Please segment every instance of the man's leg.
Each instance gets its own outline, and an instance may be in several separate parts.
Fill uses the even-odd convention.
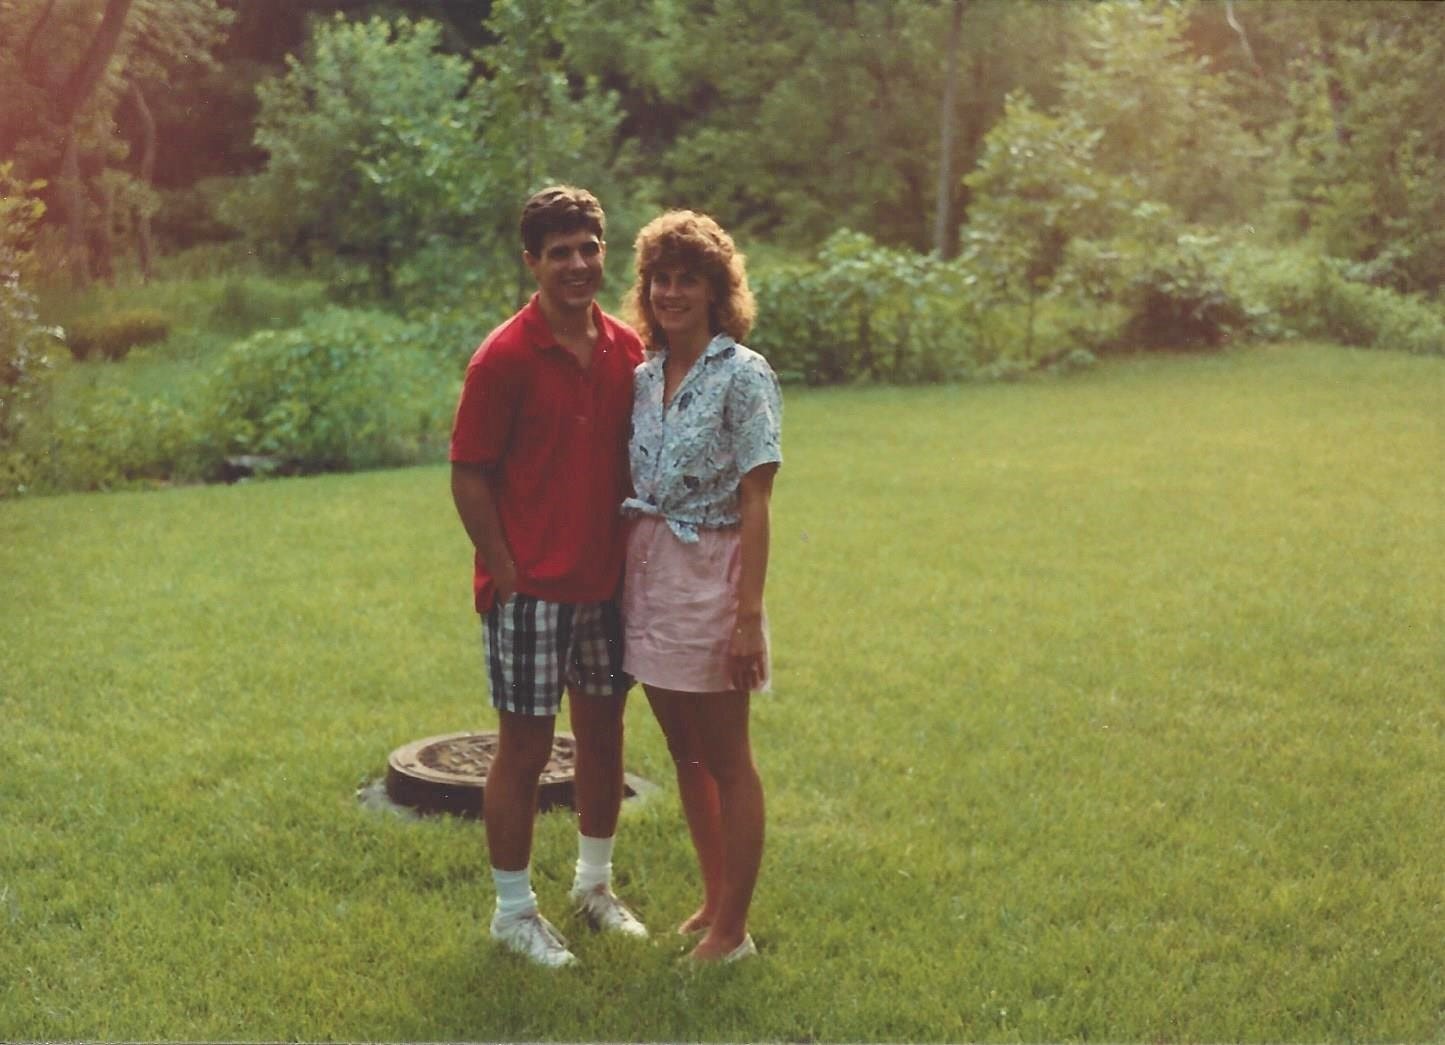
[[[578,607],[568,689],[570,719],[575,739],[574,795],[579,833],[579,854],[572,894],[582,913],[597,927],[643,938],[648,933],[638,917],[617,899],[611,888],[611,858],[624,790],[623,748],[624,732],[623,716],[629,679],[621,671],[621,628],[616,606],[609,603]]]
[[[536,716],[501,710],[499,714],[499,742],[485,783],[484,818],[491,866],[502,871],[520,871],[529,865],[537,803],[538,781],[551,752],[556,717],[549,715]]]
[[[568,692],[570,721],[576,742],[576,755],[574,772],[575,796],[579,830],[584,837],[610,838],[615,834],[624,790],[623,750],[625,696],[589,696],[574,688]]]
[[[562,966],[575,961],[563,938],[539,913],[530,883],[530,859],[540,776],[550,756],[561,689],[558,648],[566,649],[571,614],[561,607],[521,595],[487,614],[487,649],[493,704],[499,715],[498,745],[485,784],[483,813],[492,872],[497,892],[497,907],[491,923],[492,938],[542,966]]]

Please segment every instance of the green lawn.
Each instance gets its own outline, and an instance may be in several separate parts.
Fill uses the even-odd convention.
[[[623,817],[617,862],[621,888],[658,932],[650,944],[592,938],[563,912],[575,837],[565,814],[543,816],[533,866],[542,903],[573,939],[582,966],[550,974],[493,951],[484,938],[492,895],[479,827],[446,819],[413,822],[359,806],[353,791],[382,774],[389,750],[419,736],[491,725],[469,595],[468,551],[439,468],[169,491],[0,501],[0,1038],[175,1039],[1445,1041],[1445,360],[1311,345],[1118,362],[1070,379],[1001,385],[790,393],[775,514],[770,606],[776,650],[776,692],[755,704],[755,740],[769,795],[769,840],[753,923],[762,960],[691,975],[674,964],[683,946],[662,933],[692,908],[692,863],[662,741],[641,698],[629,708],[629,769],[665,786]]]

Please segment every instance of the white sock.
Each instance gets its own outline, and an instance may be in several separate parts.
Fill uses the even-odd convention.
[[[536,896],[530,885],[530,865],[516,871],[506,871],[493,867],[492,871],[496,892],[496,915],[501,918],[510,918],[522,916],[537,911]]]
[[[604,838],[594,838],[579,833],[579,857],[576,864],[573,891],[577,892],[590,891],[598,887],[610,885],[612,867],[611,860],[616,836]]]

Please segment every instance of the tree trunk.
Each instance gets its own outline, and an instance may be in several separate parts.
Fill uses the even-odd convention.
[[[28,32],[24,43],[21,48],[19,62],[21,68],[27,79],[34,79],[36,64],[34,60],[35,44],[42,34],[56,6],[57,0],[48,0],[45,7]]]
[[[89,282],[88,264],[84,230],[85,195],[81,179],[75,130],[71,128],[66,137],[61,167],[60,190],[65,216],[66,266],[69,270],[74,289],[83,289]]]
[[[137,84],[132,83],[130,90],[132,100],[140,117],[142,137],[142,150],[140,166],[140,180],[147,190],[151,189],[154,173],[156,146],[156,124],[143,93]],[[148,285],[152,272],[153,247],[150,210],[143,202],[136,215],[137,231],[137,250],[142,282]]]
[[[65,201],[68,263],[73,284],[79,289],[88,282],[88,266],[85,256],[84,215],[85,197],[80,175],[76,122],[80,112],[98,85],[116,49],[133,0],[108,0],[99,26],[78,66],[74,69],[59,93],[57,108],[57,124],[65,129],[65,150],[62,165],[62,195]]]
[[[962,23],[967,0],[953,0],[942,105],[938,188],[933,240],[935,252],[941,257],[949,256],[950,227],[952,223],[954,128],[957,86],[957,73],[962,40]]]
[[[1349,101],[1345,88],[1341,81],[1334,49],[1334,35],[1328,17],[1319,19],[1319,58],[1325,69],[1325,85],[1336,139],[1339,145],[1348,149],[1351,143],[1351,133],[1345,119]]]
[[[102,178],[91,186],[92,198],[100,211],[100,219],[91,238],[94,245],[91,254],[93,272],[107,284],[113,286],[115,281],[114,260],[115,196],[114,186]]]

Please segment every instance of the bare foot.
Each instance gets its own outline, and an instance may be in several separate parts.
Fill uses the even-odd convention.
[[[710,932],[703,939],[690,953],[688,957],[694,962],[701,963],[717,962],[726,958],[743,947],[748,938],[745,931],[737,936],[725,938]]]
[[[689,936],[704,932],[710,928],[712,923],[712,915],[705,906],[700,908],[678,926],[677,931],[679,935]]]

